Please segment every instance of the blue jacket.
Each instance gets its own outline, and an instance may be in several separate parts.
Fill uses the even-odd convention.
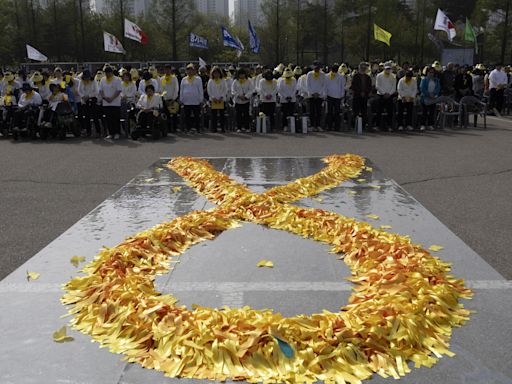
[[[429,98],[430,98],[430,93],[429,95],[428,87],[430,79],[428,77],[424,77],[421,81],[420,86],[420,90],[421,102],[424,102],[424,99]],[[441,90],[441,85],[439,80],[436,76],[432,79],[435,83],[435,88],[434,93],[435,97],[439,97]]]

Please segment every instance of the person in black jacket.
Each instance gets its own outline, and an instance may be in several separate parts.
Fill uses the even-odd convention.
[[[372,90],[372,84],[370,76],[366,73],[369,68],[369,64],[365,62],[359,63],[358,71],[353,77],[351,87],[353,94],[353,112],[355,116],[361,115],[363,119],[363,126],[367,125],[367,105],[369,96]]]
[[[456,100],[460,102],[461,97],[473,95],[473,83],[471,74],[469,74],[467,67],[461,67],[458,73],[455,78],[454,86],[456,94]]]

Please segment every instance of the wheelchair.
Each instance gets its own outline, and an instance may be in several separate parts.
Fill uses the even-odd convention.
[[[44,140],[49,137],[56,138],[63,140],[66,138],[68,133],[72,133],[74,137],[81,137],[81,129],[71,105],[69,102],[60,102],[57,106],[54,111],[48,111],[51,117],[41,124],[39,132],[40,138]]]
[[[131,133],[131,137],[133,140],[137,140],[140,138],[145,137],[149,134],[152,139],[157,140],[162,137],[166,137],[168,134],[168,130],[167,117],[165,113],[163,113],[162,109],[158,108],[159,109],[154,109],[150,112],[139,111],[136,116],[136,128]]]
[[[39,107],[32,106],[28,106],[20,110],[19,107],[14,113],[14,115],[18,114],[22,114],[20,122],[20,126],[12,128],[12,136],[15,141],[19,140],[22,137],[28,137],[32,139],[36,139],[38,131],[37,119],[39,112]]]
[[[8,103],[5,103],[5,99],[3,96],[0,100],[0,132],[5,139],[12,133],[13,124],[13,120],[14,114],[17,109],[17,105],[12,105]]]

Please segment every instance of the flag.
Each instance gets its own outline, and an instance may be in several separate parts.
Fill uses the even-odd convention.
[[[473,42],[475,45],[475,53],[478,53],[478,49],[477,38],[474,30],[468,18],[466,16],[466,22],[465,26],[464,39],[466,41]]]
[[[124,36],[129,39],[134,40],[144,45],[148,43],[148,38],[147,36],[138,25],[134,23],[127,19],[124,19]]]
[[[108,52],[119,53],[123,54],[126,53],[120,41],[113,35],[109,33],[104,31],[104,50]]]
[[[438,9],[435,22],[434,29],[444,31],[448,34],[448,38],[451,42],[456,35],[456,33],[455,26],[454,25],[444,13],[444,12],[439,9]]]
[[[227,29],[223,26],[221,26],[221,30],[223,41],[224,46],[227,46],[236,49],[240,51],[243,51],[243,47],[241,44],[239,39],[232,36]]]
[[[205,60],[203,60],[200,56],[199,58],[199,68],[206,68],[207,66],[207,64]]]
[[[189,46],[192,47],[200,48],[204,49],[208,49],[208,41],[207,39],[200,36],[196,35],[193,33],[189,33]]]
[[[43,62],[48,60],[48,58],[36,49],[33,47],[27,44],[26,45],[27,55],[28,59]]]
[[[380,41],[390,46],[390,40],[392,36],[393,35],[389,32],[380,27],[376,24],[374,24],[374,38],[375,40]]]
[[[248,25],[250,44],[250,48],[253,53],[258,54],[260,51],[260,41],[250,21],[248,21]]]

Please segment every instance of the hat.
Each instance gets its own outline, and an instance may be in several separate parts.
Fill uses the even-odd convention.
[[[286,68],[283,73],[283,77],[285,78],[289,78],[293,77],[293,73],[291,69],[290,68]]]
[[[301,75],[302,73],[302,69],[298,66],[297,65],[294,69],[293,73],[296,75]]]
[[[393,63],[390,61],[388,61],[383,64],[384,65],[384,69],[392,69],[393,67]]]
[[[31,78],[32,82],[36,83],[39,82],[43,81],[43,77],[39,71],[35,71],[32,76]]]
[[[284,64],[281,63],[277,65],[274,69],[275,72],[279,73],[283,73],[285,67]]]
[[[24,91],[32,90],[32,88],[30,84],[28,83],[23,83],[21,88],[23,92]]]
[[[237,69],[233,66],[235,65],[230,65],[228,68],[229,71],[234,71]]]
[[[195,69],[194,65],[191,63],[189,63],[186,67],[186,69]]]
[[[118,73],[119,73],[119,76],[123,76],[124,74],[128,72],[126,68],[125,69],[124,67],[120,69]]]
[[[62,72],[62,69],[59,67],[55,67],[54,72],[54,73],[57,72]]]
[[[436,71],[440,71],[442,69],[441,65],[439,61],[434,61],[432,65],[432,66]]]

